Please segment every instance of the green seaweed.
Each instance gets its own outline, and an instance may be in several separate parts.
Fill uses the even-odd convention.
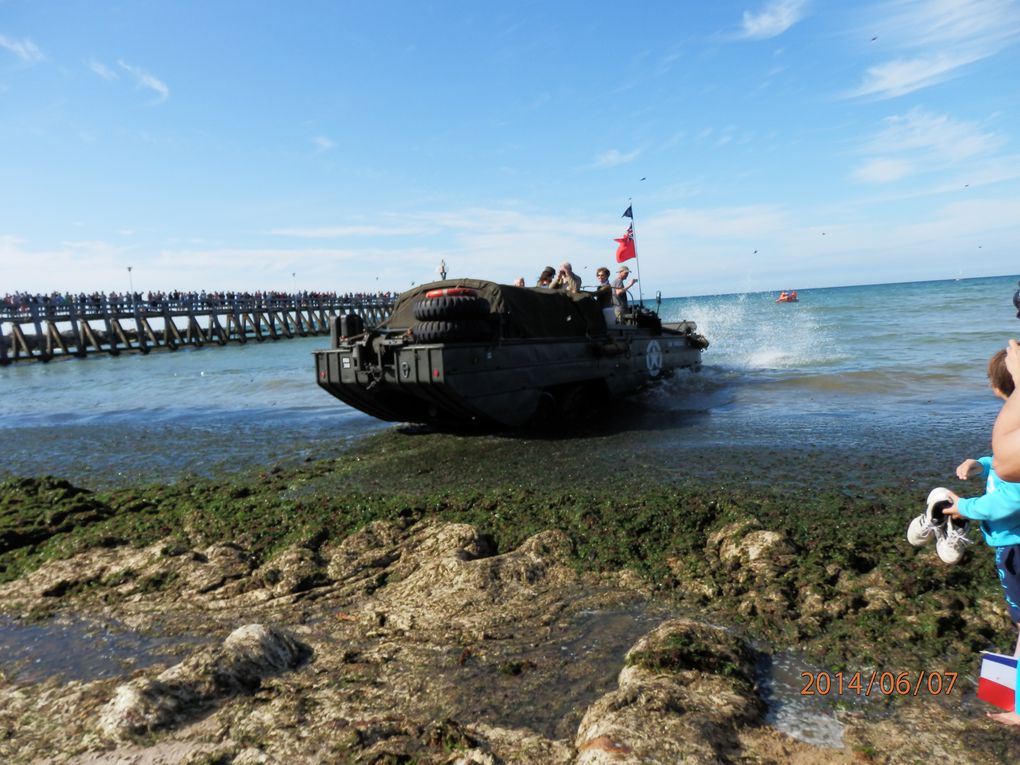
[[[848,491],[833,478],[802,487],[773,488],[717,480],[711,475],[667,475],[663,480],[633,482],[622,489],[619,476],[634,465],[604,471],[596,440],[585,442],[588,453],[535,450],[526,439],[391,433],[371,438],[339,458],[213,480],[192,478],[168,485],[132,486],[92,491],[50,478],[11,479],[0,487],[0,582],[11,581],[49,561],[103,546],[142,546],[165,540],[164,555],[229,541],[246,549],[257,566],[287,547],[300,543],[312,549],[347,536],[372,521],[444,520],[475,524],[497,553],[512,549],[537,532],[558,528],[570,539],[572,565],[580,570],[603,572],[629,568],[678,609],[695,609],[781,649],[795,645],[832,669],[880,666],[959,668],[972,665],[975,651],[1012,645],[1016,637],[1002,607],[992,618],[973,619],[979,601],[999,602],[1000,596],[989,550],[977,544],[958,567],[942,566],[931,549],[909,547],[903,533],[920,506],[925,492],[902,480]],[[770,574],[752,576],[747,569],[723,565],[709,549],[709,537],[737,521],[784,534],[794,552],[770,562]],[[807,612],[804,599],[810,593],[824,608]],[[173,582],[151,581],[146,589],[163,590]]]

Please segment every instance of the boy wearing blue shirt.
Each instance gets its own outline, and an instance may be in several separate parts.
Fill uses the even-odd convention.
[[[980,526],[988,545],[994,547],[997,571],[1011,619],[1020,629],[1020,483],[1004,481],[995,473],[991,456],[976,459],[967,459],[956,468],[956,476],[964,481],[981,476],[986,478],[986,491],[981,497],[961,498],[952,492],[947,492],[954,504],[943,511],[945,515],[958,519],[980,520]],[[1014,390],[1014,381],[1006,366],[1006,352],[1002,350],[995,354],[989,362],[988,375],[992,389],[999,398],[1007,401]],[[1020,714],[1015,711],[989,714],[989,718],[1006,724],[1020,725]],[[1020,636],[1013,655],[1020,656]]]

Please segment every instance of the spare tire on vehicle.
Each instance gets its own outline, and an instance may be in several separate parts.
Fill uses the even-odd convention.
[[[459,321],[424,321],[414,324],[411,330],[414,340],[423,343],[458,342],[489,340],[492,334],[490,322],[479,319],[466,319]]]
[[[422,322],[427,322],[447,320],[483,318],[489,314],[490,306],[486,299],[479,297],[463,295],[453,295],[424,298],[415,303],[413,309],[415,319]]]

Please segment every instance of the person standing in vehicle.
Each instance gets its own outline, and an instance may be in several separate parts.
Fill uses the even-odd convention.
[[[603,266],[596,269],[596,284],[591,288],[595,293],[599,307],[604,309],[613,306],[612,295],[612,288],[609,280],[610,272],[608,268]]]
[[[551,287],[552,285],[553,279],[556,274],[555,270],[551,266],[547,266],[543,270],[540,275],[536,284],[537,287]]]
[[[581,290],[582,281],[580,277],[572,271],[572,265],[568,262],[564,262],[561,266],[556,278],[550,286],[554,289],[563,289],[568,292],[575,293]]]
[[[631,278],[630,283],[625,285],[624,282],[630,274],[630,269],[626,266],[621,266],[616,277],[611,283],[612,291],[613,305],[617,307],[621,312],[628,308],[628,298],[627,291],[637,283],[637,278]]]

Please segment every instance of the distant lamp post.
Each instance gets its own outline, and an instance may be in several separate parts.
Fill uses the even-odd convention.
[[[129,286],[132,294],[134,294],[133,282],[132,275],[132,270],[133,270],[132,266],[127,266],[127,270],[129,278]]]
[[[297,292],[296,287],[296,272],[292,272],[292,278],[293,290],[295,293]]]

